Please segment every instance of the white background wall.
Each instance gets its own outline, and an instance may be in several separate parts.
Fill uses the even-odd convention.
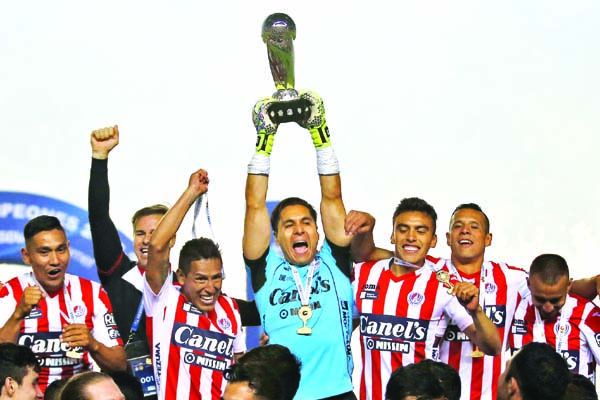
[[[566,257],[576,277],[597,274],[596,252],[600,239],[599,189],[596,183],[600,162],[596,157],[600,124],[600,24],[600,3],[593,1],[470,2],[348,1],[114,1],[53,1],[1,2],[0,7],[0,172],[0,190],[29,192],[52,196],[87,209],[87,187],[90,159],[89,133],[94,129],[118,122],[122,141],[109,162],[113,217],[121,231],[130,232],[129,216],[141,206],[158,202],[173,203],[186,185],[190,173],[201,166],[209,171],[211,211],[216,237],[222,245],[228,277],[224,288],[231,294],[243,296],[245,286],[241,244],[246,166],[254,148],[255,137],[250,117],[254,100],[274,90],[260,29],[265,16],[278,11],[287,12],[296,21],[296,87],[317,90],[325,99],[334,147],[341,162],[346,208],[368,210],[377,217],[376,238],[380,245],[388,245],[392,210],[402,197],[417,195],[426,199],[438,209],[440,244],[431,254],[449,256],[443,237],[452,208],[462,202],[478,202],[490,215],[494,240],[487,257],[526,267],[541,252],[556,252]],[[314,152],[308,133],[290,124],[280,127],[272,157],[271,200],[298,194],[318,204],[318,190]],[[188,220],[179,237],[179,245],[191,237]]]

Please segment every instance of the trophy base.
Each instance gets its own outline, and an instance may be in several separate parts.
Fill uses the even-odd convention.
[[[310,114],[310,104],[306,99],[300,98],[287,101],[279,101],[271,103],[268,112],[269,118],[275,123],[297,122],[308,118]]]

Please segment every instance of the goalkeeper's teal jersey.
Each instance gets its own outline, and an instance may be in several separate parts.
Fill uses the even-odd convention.
[[[340,248],[326,241],[316,258],[319,264],[314,272],[309,302],[313,314],[306,324],[313,332],[309,335],[299,335],[297,329],[303,327],[303,322],[298,316],[301,300],[289,263],[273,249],[269,249],[265,256],[253,262],[246,260],[249,268],[254,271],[253,277],[264,270],[263,285],[255,291],[255,298],[264,330],[269,337],[269,343],[285,345],[302,361],[300,385],[295,400],[308,400],[319,399],[349,392],[353,389],[351,379],[353,363],[350,347],[352,324],[353,296],[349,276],[343,273],[341,267],[348,275],[351,267],[348,248]],[[307,266],[297,267],[302,285],[305,285],[308,270]]]

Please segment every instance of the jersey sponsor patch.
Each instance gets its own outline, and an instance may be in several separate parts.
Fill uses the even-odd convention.
[[[487,317],[493,322],[496,327],[505,327],[506,317],[506,305],[487,305],[484,307],[484,311]]]
[[[360,331],[363,336],[367,338],[378,338],[392,340],[400,340],[412,342],[422,342],[426,339],[430,321],[417,319],[399,317],[390,315],[372,314],[361,314],[359,319],[360,323]]]
[[[218,359],[207,355],[198,354],[193,352],[186,352],[183,356],[183,361],[187,364],[194,365],[214,370],[223,371],[228,367],[229,363],[223,360]]]
[[[528,333],[527,321],[519,319],[515,319],[513,322],[511,329],[511,333],[517,335],[524,335]]]
[[[60,340],[60,336],[62,335],[62,331],[57,332],[48,332],[26,333],[20,333],[18,340],[18,344],[30,347],[33,352],[42,357],[57,357],[64,356],[69,349],[68,345]]]
[[[456,325],[450,324],[452,325],[448,325],[444,334],[444,340],[447,341],[452,342],[461,341],[459,342],[469,341],[469,337],[463,332],[461,331],[457,325]]]
[[[579,352],[576,350],[565,350],[560,353],[563,358],[567,364],[569,370],[574,372],[578,371],[579,357]]]
[[[38,319],[43,317],[43,313],[41,309],[37,307],[36,307],[32,309],[29,315],[24,318],[29,320],[33,319]]]
[[[182,310],[193,314],[202,315],[205,313],[199,309],[192,304],[187,302],[186,302],[182,304]]]
[[[196,351],[200,351],[207,355],[221,357],[231,359],[233,354],[232,349],[235,338],[219,332],[215,332],[203,329],[178,322],[176,322],[173,328],[171,342],[173,345]]]

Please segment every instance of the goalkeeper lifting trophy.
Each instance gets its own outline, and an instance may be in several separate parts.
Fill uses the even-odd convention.
[[[283,13],[274,13],[266,18],[262,27],[262,38],[267,47],[268,57],[272,76],[277,90],[273,95],[274,101],[270,105],[268,111],[269,116],[273,122],[278,123],[296,121],[306,119],[310,110],[310,104],[298,94],[294,88],[295,82],[293,41],[296,36],[296,27],[294,21],[287,15]]]

